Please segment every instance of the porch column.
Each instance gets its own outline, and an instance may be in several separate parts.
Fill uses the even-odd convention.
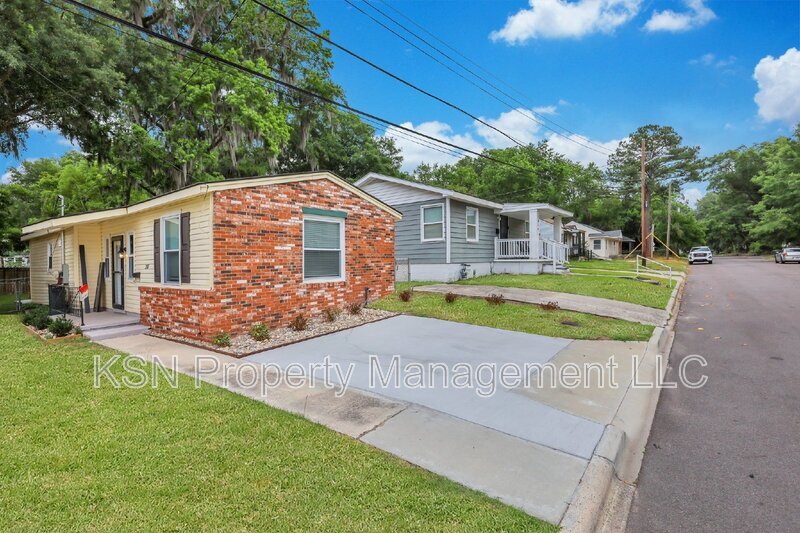
[[[540,258],[539,225],[538,209],[529,209],[529,246],[530,248],[529,259],[536,259]]]
[[[553,223],[553,240],[559,244],[563,244],[563,237],[562,232],[563,234],[562,217],[560,216],[554,216]]]

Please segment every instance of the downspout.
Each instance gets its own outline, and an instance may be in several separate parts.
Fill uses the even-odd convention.
[[[449,264],[451,263],[451,233],[450,229],[451,223],[450,196],[445,197],[445,224],[446,258],[446,263]]]
[[[64,270],[64,266],[66,262],[65,251],[65,232],[62,228],[60,237],[61,243],[61,266],[60,270],[62,275],[62,283],[69,280],[63,280]],[[62,195],[58,195],[60,203],[60,214],[62,218],[65,213],[65,197]]]

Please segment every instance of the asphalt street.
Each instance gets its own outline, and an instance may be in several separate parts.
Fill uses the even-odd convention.
[[[697,531],[800,531],[800,264],[778,264],[759,258],[716,258],[713,265],[694,265],[687,282],[670,361],[668,379],[676,381],[680,362],[688,355],[700,354],[709,361],[705,369],[694,363],[688,372],[690,378],[708,375],[708,382],[702,389],[663,389],[652,428],[628,524],[628,532]]]

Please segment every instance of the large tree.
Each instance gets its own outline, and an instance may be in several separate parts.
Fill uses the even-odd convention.
[[[683,144],[683,139],[671,126],[646,125],[639,128],[624,140],[620,144],[608,160],[608,178],[610,183],[621,196],[627,199],[628,209],[636,209],[634,202],[641,203],[641,178],[642,144],[644,140],[645,184],[645,202],[652,207],[654,196],[665,198],[669,184],[673,184],[673,194],[677,194],[684,183],[700,180],[701,165],[698,146],[688,146]],[[634,225],[630,223],[624,228],[627,232],[638,234],[641,230],[641,223]],[[649,228],[656,219],[651,216],[645,227]]]
[[[117,55],[117,41],[107,38],[105,30],[79,17],[67,15],[40,2],[25,0],[4,0],[0,5],[0,116],[0,153],[19,157],[32,128],[58,129],[65,136],[94,144],[108,131],[107,122],[118,105],[118,92],[123,75],[115,69],[114,59]],[[100,1],[96,5],[108,7],[108,2]]]
[[[551,149],[545,141],[535,145],[489,150],[485,152],[492,160],[474,157],[466,157],[451,165],[420,165],[413,176],[418,180],[433,185],[450,188],[499,202],[547,202],[570,209],[582,220],[591,220],[591,207],[597,199],[606,196],[602,171],[592,164],[586,166],[573,162]]]
[[[793,138],[781,137],[765,145],[763,151],[764,167],[753,179],[753,183],[758,186],[762,197],[752,210],[756,218],[749,226],[756,250],[776,248],[789,244],[800,245],[800,125],[797,126]]]
[[[123,197],[129,199],[140,189],[152,195],[181,187],[193,182],[272,173],[285,170],[333,169],[354,179],[367,168],[392,173],[399,172],[399,156],[391,140],[377,139],[373,128],[333,105],[150,38],[145,39],[129,28],[116,29],[99,16],[92,23],[80,15],[77,8],[55,2],[51,5],[16,0],[0,6],[0,23],[11,30],[0,35],[0,90],[4,96],[0,105],[0,151],[17,154],[32,123],[56,129],[79,143],[84,152],[101,162],[110,161],[122,177]],[[331,80],[332,55],[322,41],[248,0],[137,0],[125,2],[106,0],[95,5],[153,31],[220,56],[272,77],[332,99],[344,101],[344,91]],[[320,27],[306,0],[265,1],[310,28]]]
[[[765,169],[761,145],[748,148],[741,148],[721,153],[708,159],[704,175],[708,181],[708,194],[698,202],[697,213],[705,229],[708,244],[713,250],[733,252],[748,252],[751,242],[749,227],[754,217],[753,209],[761,200],[760,188],[752,179]]]

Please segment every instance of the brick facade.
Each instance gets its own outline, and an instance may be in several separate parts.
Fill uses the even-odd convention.
[[[206,340],[223,331],[233,335],[247,331],[255,323],[264,323],[274,328],[288,325],[299,313],[311,319],[328,307],[342,307],[351,302],[363,302],[367,288],[370,300],[381,297],[393,291],[394,275],[394,218],[384,210],[325,178],[309,181],[216,191],[213,200],[213,291],[196,290],[165,286],[140,288],[142,321],[154,330]],[[340,282],[303,283],[303,207],[345,211],[345,280]]]

